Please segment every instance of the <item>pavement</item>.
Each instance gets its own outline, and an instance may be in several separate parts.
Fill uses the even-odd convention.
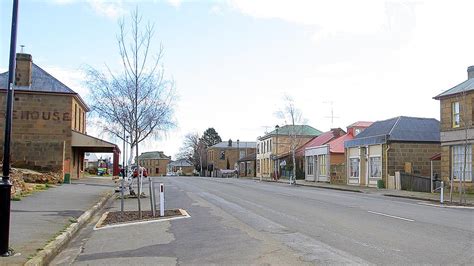
[[[92,177],[79,180],[73,180],[71,184],[64,184],[52,187],[44,191],[35,192],[31,195],[22,198],[21,201],[11,201],[11,214],[10,245],[15,251],[15,256],[4,258],[0,258],[0,265],[12,265],[16,264],[21,265],[41,250],[67,227],[78,218],[87,210],[97,203],[105,194],[113,189],[113,183],[110,177],[97,178]]]
[[[246,179],[225,179],[194,177],[161,177],[154,180],[165,184],[167,208],[183,208],[192,216],[187,219],[160,222],[99,230],[94,231],[93,227],[99,216],[80,233],[51,264],[56,265],[133,265],[246,264],[285,265],[346,264],[474,264],[474,209],[450,209],[427,205],[418,200],[388,197],[375,193],[355,193],[346,191],[264,182]],[[136,209],[136,200],[127,199],[126,210]],[[107,208],[114,211],[119,208],[120,201],[116,200]],[[148,209],[147,199],[143,199],[142,206]]]
[[[434,202],[440,202],[440,193],[430,193],[410,191],[401,190],[379,189],[371,187],[366,187],[356,186],[337,184],[332,184],[321,182],[313,182],[302,180],[297,180],[296,182],[298,186],[303,186],[346,191],[369,194],[377,194],[392,197],[408,198],[413,199],[424,200]],[[465,194],[466,203],[461,205],[474,206],[474,194]],[[450,205],[459,205],[459,194],[455,192],[453,195],[453,203]],[[449,190],[445,188],[444,193],[444,203],[449,205]],[[288,184],[289,180],[281,179],[277,181],[277,182],[282,183]],[[264,179],[261,181],[270,182],[275,182],[270,179]],[[259,180],[259,178],[254,178],[254,180]]]

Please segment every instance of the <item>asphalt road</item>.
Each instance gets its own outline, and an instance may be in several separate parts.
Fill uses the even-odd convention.
[[[120,264],[292,264],[474,264],[474,211],[470,209],[453,209],[422,205],[420,201],[385,197],[380,195],[356,193],[304,187],[297,187],[281,184],[260,182],[251,180],[174,177],[154,178],[166,186],[167,208],[185,208],[192,217],[180,220],[94,231],[87,227],[52,264],[69,264],[73,262],[78,265]],[[135,208],[135,201],[127,200],[127,208]],[[119,202],[114,202],[112,209],[117,208]]]

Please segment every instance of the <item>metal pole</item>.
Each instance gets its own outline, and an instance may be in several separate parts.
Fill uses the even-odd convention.
[[[433,192],[433,160],[431,160],[430,163],[431,174],[430,176],[431,192],[432,194]]]
[[[153,206],[154,206],[153,197],[152,193],[153,193],[152,183],[152,179],[151,179],[150,175],[148,176],[149,186],[150,202],[150,206],[152,213],[152,214],[154,218],[155,214]]]
[[[444,202],[444,181],[441,181],[440,196],[440,203],[443,204]]]
[[[10,148],[12,124],[13,98],[14,88],[13,88],[16,54],[16,42],[18,14],[18,0],[14,0],[13,3],[12,17],[11,32],[10,49],[9,66],[7,90],[7,107],[5,115],[4,151],[3,158],[3,173],[2,180],[0,183],[0,256],[8,256],[13,255],[9,248],[10,215],[11,201],[10,197],[11,197],[10,166]]]
[[[152,180],[151,184],[152,192],[150,196],[152,197],[152,203],[153,201],[152,208],[152,213],[153,217],[156,217],[156,197],[154,185],[154,183]]]
[[[240,147],[239,145],[240,143],[238,138],[237,140],[238,154],[237,159],[238,157],[237,162],[238,165],[237,170],[238,168],[237,178],[241,177],[240,176],[240,161],[239,163],[240,157]]]
[[[124,208],[124,189],[125,171],[125,159],[126,161],[125,155],[125,151],[126,143],[125,138],[126,140],[126,134],[125,127],[124,125],[124,130],[123,147],[123,151],[122,172],[122,176],[120,194],[121,192],[121,211],[123,214]]]

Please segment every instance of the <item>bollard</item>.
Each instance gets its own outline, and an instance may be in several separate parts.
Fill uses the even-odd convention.
[[[125,176],[123,176],[121,180],[121,186],[120,184],[121,188],[120,190],[121,196],[121,211],[123,214],[124,208],[124,182]]]
[[[160,216],[163,217],[164,215],[165,204],[164,201],[164,184],[162,183],[160,183]]]
[[[444,181],[441,181],[440,194],[440,203],[443,204],[444,202]]]
[[[155,217],[154,205],[153,196],[153,188],[152,184],[153,182],[150,176],[148,176],[149,186],[150,205],[150,208],[152,212],[152,216]]]

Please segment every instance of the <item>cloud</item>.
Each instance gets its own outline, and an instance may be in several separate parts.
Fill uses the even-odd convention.
[[[126,11],[123,6],[123,0],[113,0],[115,1],[107,0],[86,0],[86,2],[98,15],[106,17],[112,19],[116,19],[124,15]],[[66,5],[78,3],[82,3],[85,1],[77,0],[52,0],[52,3],[60,5]]]
[[[118,18],[126,13],[124,7],[123,9],[123,5],[122,1],[118,1],[96,0],[88,0],[89,5],[93,8],[94,11],[100,15],[113,19],[114,19]]]
[[[167,3],[176,8],[179,8],[181,6],[182,2],[182,0],[166,0]]]

